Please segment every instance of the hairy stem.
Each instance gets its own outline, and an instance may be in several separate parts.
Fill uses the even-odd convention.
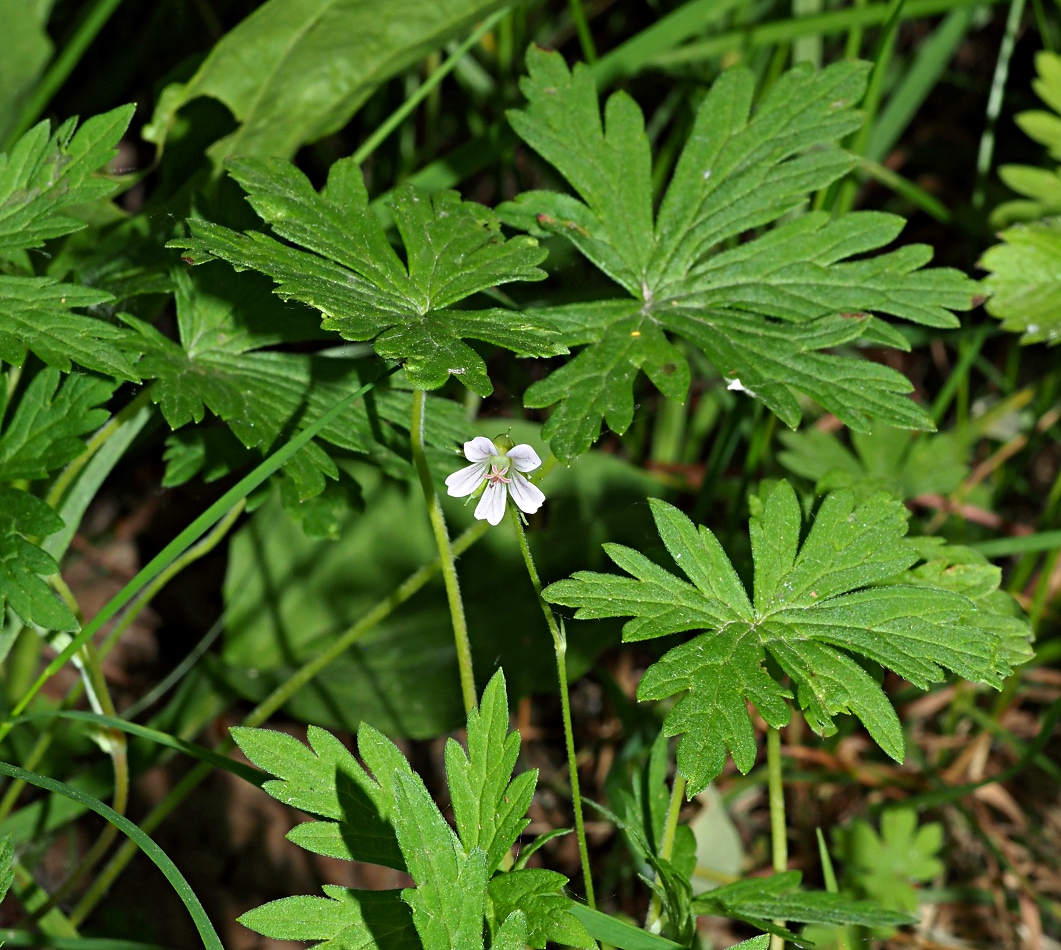
[[[781,754],[780,730],[768,726],[767,733],[767,760],[772,850],[772,864],[774,873],[781,873],[787,870],[788,860],[787,834]],[[783,950],[785,942],[783,938],[773,935],[770,944],[770,950]],[[776,921],[780,926],[784,926],[785,921]]]
[[[566,666],[566,637],[559,625],[551,608],[542,596],[542,585],[527,540],[518,509],[512,504],[510,511],[522,554],[533,586],[553,641],[558,673],[566,748],[569,766],[573,808],[587,902],[592,909],[596,906],[585,831],[571,714]]]
[[[410,432],[413,460],[419,477],[438,551],[453,627],[460,674],[461,689],[466,715],[477,707],[477,699],[470,642],[453,552],[440,501],[434,487],[425,453],[426,392],[418,389],[413,392],[412,414]]]

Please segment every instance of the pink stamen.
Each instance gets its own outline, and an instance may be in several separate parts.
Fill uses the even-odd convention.
[[[496,464],[491,466],[491,472],[486,475],[486,480],[493,484],[501,483],[504,484],[509,484],[512,480],[506,476],[507,468],[501,471]]]

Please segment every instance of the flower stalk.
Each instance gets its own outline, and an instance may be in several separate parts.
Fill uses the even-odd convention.
[[[413,393],[410,439],[413,460],[419,477],[438,551],[453,626],[460,676],[461,689],[466,715],[477,707],[477,698],[470,642],[452,547],[440,501],[434,487],[425,452],[426,392],[417,388]]]
[[[520,513],[513,507],[510,511],[522,554],[533,586],[553,640],[558,675],[566,749],[569,765],[572,802],[587,904],[595,909],[595,899],[584,823],[572,722],[566,666],[566,637],[551,608],[542,596],[542,585],[527,540]]]

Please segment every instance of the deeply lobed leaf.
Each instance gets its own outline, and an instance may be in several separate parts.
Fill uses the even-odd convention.
[[[482,340],[527,356],[547,356],[567,352],[552,325],[534,315],[497,309],[459,310],[453,306],[476,292],[510,281],[543,279],[546,274],[536,267],[546,256],[533,237],[504,238],[494,213],[449,191],[431,196],[409,184],[395,190],[391,208],[405,247],[405,264],[390,245],[375,213],[371,211],[359,168],[348,159],[333,164],[326,189],[319,195],[301,173],[286,161],[231,161],[228,169],[246,190],[249,202],[285,243],[259,232],[240,233],[203,221],[191,221],[192,238],[171,244],[188,250],[196,262],[213,258],[225,259],[239,270],[255,269],[273,278],[280,296],[305,303],[321,311],[324,329],[335,330],[348,340],[372,340],[380,356],[403,362],[408,379],[419,389],[439,388],[452,374],[481,396],[492,392],[484,361],[465,340]]]
[[[628,293],[631,299],[540,310],[536,314],[560,327],[564,344],[586,347],[573,361],[527,390],[526,405],[539,408],[559,403],[544,431],[556,453],[567,458],[583,451],[599,437],[602,421],[621,435],[633,421],[633,382],[641,369],[666,396],[682,401],[689,385],[689,368],[672,335],[701,348],[731,386],[760,399],[788,425],[796,427],[803,413],[795,394],[804,393],[856,430],[867,430],[873,418],[906,428],[932,429],[931,418],[905,395],[912,390],[907,380],[886,366],[822,351],[859,341],[906,347],[906,341],[871,311],[935,327],[957,326],[952,312],[972,307],[977,285],[953,269],[923,269],[932,253],[920,244],[867,258],[896,238],[904,222],[894,215],[863,211],[833,219],[825,212],[802,214],[743,244],[731,245],[743,235],[797,212],[811,191],[825,188],[851,169],[853,161],[837,144],[862,121],[853,108],[864,92],[868,64],[843,62],[816,73],[802,66],[781,76],[754,111],[752,72],[733,68],[723,73],[706,96],[654,222],[651,161],[640,109],[622,92],[606,101],[603,123],[591,74],[581,63],[570,71],[559,55],[532,49],[522,87],[529,104],[508,114],[514,130],[565,177],[579,197],[540,191],[527,192],[499,208],[503,220],[537,234],[561,234]]]
[[[793,489],[782,480],[750,523],[755,582],[751,601],[713,534],[661,500],[650,500],[657,527],[670,555],[689,581],[681,580],[632,549],[609,545],[606,552],[630,577],[581,572],[546,589],[547,600],[578,608],[576,618],[629,617],[623,639],[638,640],[692,630],[707,631],[670,651],[644,673],[637,697],[649,701],[684,694],[667,715],[665,732],[680,736],[678,766],[694,795],[723,770],[727,747],[742,772],[754,765],[757,743],[745,703],[751,701],[767,723],[777,728],[788,723],[790,693],[765,664],[768,654],[790,679],[811,727],[824,736],[836,731],[832,716],[847,712],[859,717],[883,750],[901,761],[904,743],[898,716],[876,682],[850,654],[875,661],[924,688],[950,671],[998,687],[1013,663],[1026,656],[1027,628],[1008,630],[954,584],[932,583],[930,568],[915,578],[901,575],[923,557],[917,545],[906,541],[906,507],[884,494],[873,495],[858,505],[849,491],[834,492],[825,499],[806,538],[801,541],[802,513]],[[1026,645],[1024,654],[1012,644],[1018,638]]]

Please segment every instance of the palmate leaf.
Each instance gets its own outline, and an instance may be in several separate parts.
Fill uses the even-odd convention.
[[[762,930],[782,936],[797,947],[814,946],[778,924],[778,920],[800,923],[823,924],[853,924],[863,926],[890,927],[917,922],[906,914],[883,908],[871,901],[855,900],[840,894],[800,890],[801,872],[793,871],[776,874],[766,878],[752,878],[709,891],[694,898],[693,905],[697,913],[724,916],[744,921]]]
[[[364,383],[365,362],[274,350],[275,345],[322,337],[311,309],[283,303],[272,292],[272,282],[256,274],[236,275],[219,263],[198,269],[194,276],[185,269],[174,271],[179,341],[170,340],[147,323],[126,315],[125,319],[137,333],[143,356],[137,369],[155,380],[150,394],[173,430],[203,422],[208,409],[226,423],[236,439],[226,439],[223,430],[195,429],[170,443],[166,483],[179,484],[203,470],[208,477],[219,477],[250,460],[242,448],[266,453],[283,434],[293,432]],[[306,515],[304,503],[332,487],[345,493],[344,478],[330,454],[335,452],[364,454],[398,478],[409,473],[406,448],[412,395],[385,387],[349,409],[283,469],[296,494],[292,509]],[[425,434],[429,443],[449,449],[463,431],[463,415],[458,405],[431,398]]]
[[[50,135],[47,122],[40,123],[19,139],[9,153],[0,154],[0,256],[12,256],[82,228],[84,224],[68,213],[73,206],[105,197],[113,192],[116,184],[98,173],[116,155],[116,147],[132,116],[134,106],[125,106],[87,120],[78,128],[76,119],[70,119]],[[21,366],[28,350],[56,369],[69,372],[73,363],[119,378],[138,379],[123,343],[127,336],[121,329],[95,318],[77,313],[73,308],[90,308],[112,300],[107,293],[28,274],[24,276],[0,276],[0,359]]]
[[[419,389],[437,389],[453,374],[478,395],[487,395],[493,390],[482,358],[464,340],[471,339],[494,344],[526,356],[547,356],[568,352],[550,323],[528,314],[500,309],[462,310],[454,306],[474,293],[511,281],[543,279],[546,274],[537,267],[546,255],[533,238],[523,236],[505,240],[494,213],[449,191],[430,196],[409,184],[394,191],[391,210],[405,246],[406,264],[391,247],[376,215],[370,209],[359,166],[346,159],[332,165],[326,189],[319,195],[298,169],[283,161],[232,160],[226,167],[247,193],[248,201],[278,236],[298,246],[294,247],[260,232],[239,233],[204,221],[190,221],[192,238],[171,243],[188,251],[195,262],[220,257],[239,269],[255,269],[275,279],[280,296],[306,303],[323,313],[323,327],[354,341],[372,340],[379,356],[403,362],[408,380]]]
[[[78,623],[73,615],[51,590],[41,575],[48,576],[58,573],[58,564],[31,539],[40,539],[61,530],[64,525],[58,514],[42,500],[24,491],[0,486],[0,612],[8,605],[26,623],[35,623],[47,630],[70,631],[78,629]]]
[[[850,491],[838,491],[826,497],[805,540],[800,545],[801,509],[792,487],[782,480],[770,494],[760,516],[751,518],[750,531],[755,571],[751,600],[714,535],[663,501],[649,501],[665,548],[689,580],[681,580],[632,549],[608,544],[605,551],[630,577],[580,572],[545,589],[548,601],[578,608],[576,618],[633,617],[624,627],[624,640],[634,641],[694,630],[708,631],[673,649],[645,672],[638,689],[638,699],[651,700],[686,693],[667,715],[665,732],[680,736],[678,766],[695,795],[723,770],[727,746],[742,773],[754,765],[757,745],[745,701],[752,701],[768,724],[779,728],[789,721],[791,692],[769,672],[767,653],[791,680],[808,722],[820,735],[832,734],[834,714],[851,713],[860,718],[879,745],[894,759],[903,759],[903,738],[898,716],[876,682],[849,654],[858,654],[892,670],[921,688],[944,677],[944,669],[998,687],[1010,669],[1010,652],[1001,633],[976,620],[976,602],[954,590],[928,584],[888,583],[922,558],[915,546],[905,541],[907,511],[902,504],[881,493],[856,506]]]
[[[527,823],[526,814],[536,782],[536,770],[511,777],[519,748],[519,733],[508,734],[508,706],[504,676],[499,670],[484,691],[480,708],[469,717],[467,753],[453,742],[446,749],[447,776],[457,827],[450,826],[395,744],[364,723],[358,730],[358,751],[364,766],[332,734],[311,725],[308,731],[309,748],[286,734],[263,729],[233,728],[233,738],[252,763],[278,777],[262,786],[272,797],[321,819],[298,824],[287,837],[308,850],[331,857],[370,862],[409,872],[416,886],[399,891],[367,892],[325,887],[327,898],[286,898],[255,909],[240,919],[245,925],[276,939],[322,940],[339,947],[361,950],[483,950],[484,926],[488,919],[493,937],[492,950],[519,950],[528,944],[544,948],[546,939],[574,940],[574,947],[594,946],[580,923],[563,908],[570,905],[561,892],[568,879],[552,872],[497,870]]]
[[[80,437],[99,428],[108,418],[108,412],[102,408],[116,388],[115,382],[102,377],[78,374],[68,376],[60,383],[60,372],[52,368],[46,368],[34,377],[21,395],[15,408],[0,430],[0,482],[43,479],[81,454],[85,447]]]
[[[980,265],[991,274],[982,282],[990,296],[985,307],[991,315],[1002,320],[1002,329],[1021,333],[1021,343],[1027,344],[1039,342],[1054,344],[1061,339],[1061,222],[1054,218],[1006,229],[999,234],[1003,242],[988,249],[981,258]]]
[[[657,215],[653,220],[651,155],[640,109],[622,92],[606,102],[603,125],[593,78],[581,63],[571,73],[559,55],[532,49],[528,56],[529,76],[521,84],[529,105],[508,115],[514,130],[565,177],[579,197],[543,191],[526,192],[497,210],[504,221],[537,234],[560,233],[629,294],[629,298],[536,311],[560,328],[565,344],[585,347],[570,363],[526,391],[528,407],[557,405],[546,430],[556,454],[567,458],[583,451],[598,437],[602,421],[621,434],[633,419],[632,383],[641,369],[666,396],[683,400],[689,384],[689,366],[670,336],[680,337],[704,351],[730,385],[760,399],[793,428],[802,416],[796,393],[806,394],[853,428],[866,431],[872,418],[907,428],[933,428],[925,411],[903,396],[913,389],[905,378],[885,366],[822,351],[860,341],[905,348],[904,338],[873,314],[886,314],[937,328],[958,325],[951,311],[971,308],[977,285],[953,269],[923,270],[931,250],[918,244],[873,257],[863,256],[893,242],[904,224],[900,217],[874,212],[851,213],[834,219],[824,212],[805,213],[748,242],[731,247],[738,238],[800,209],[810,192],[826,187],[850,170],[854,160],[836,144],[862,122],[853,107],[863,94],[869,64],[843,62],[816,73],[802,66],[781,76],[753,113],[753,73],[736,67],[723,73],[706,96]]]

